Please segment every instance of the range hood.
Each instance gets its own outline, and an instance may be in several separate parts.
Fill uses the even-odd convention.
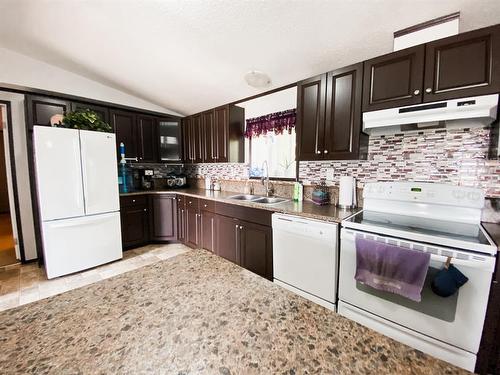
[[[472,120],[479,121],[487,125],[491,124],[497,117],[499,94],[481,96],[457,99],[389,109],[367,112],[363,113],[363,131],[368,134],[389,134],[406,130],[410,130],[423,129],[436,126],[450,120]]]

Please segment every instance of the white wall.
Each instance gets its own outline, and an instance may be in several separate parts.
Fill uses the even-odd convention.
[[[0,83],[12,84],[79,96],[149,110],[178,115],[177,113],[97,82],[57,67],[4,48],[0,48]]]
[[[2,92],[0,92],[0,100],[6,101],[10,102],[11,107],[12,123],[7,125],[12,128],[13,132],[14,149],[10,151],[10,157],[14,156],[15,160],[17,189],[18,189],[19,207],[19,212],[17,213],[20,217],[24,245],[24,249],[26,260],[37,259],[34,225],[33,214],[31,202],[30,183],[27,153],[26,132],[24,110],[24,95]],[[15,227],[15,232],[20,229]]]
[[[271,113],[296,108],[297,102],[297,90],[296,86],[291,88],[267,95],[261,97],[237,104],[239,106],[245,108],[245,119],[257,117]]]

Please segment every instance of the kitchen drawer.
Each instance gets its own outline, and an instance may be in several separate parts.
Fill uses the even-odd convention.
[[[197,210],[199,209],[199,198],[189,197],[191,196],[186,196],[185,199],[186,208]]]
[[[140,205],[147,205],[147,195],[131,195],[129,196],[120,196],[120,207],[126,207]]]
[[[235,204],[221,203],[217,203],[215,213],[229,217],[267,226],[271,226],[272,221],[271,218],[273,212],[268,210],[258,209],[249,207],[245,207]]]
[[[204,211],[215,212],[215,201],[210,200],[200,199],[200,209]]]

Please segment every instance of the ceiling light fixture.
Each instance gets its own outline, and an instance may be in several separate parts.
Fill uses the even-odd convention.
[[[266,74],[260,71],[252,70],[245,74],[244,78],[248,85],[255,88],[266,88],[270,86],[271,85],[271,81],[270,77]]]

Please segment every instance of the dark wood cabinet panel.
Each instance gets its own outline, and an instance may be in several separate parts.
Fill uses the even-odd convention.
[[[198,248],[200,244],[200,225],[199,200],[198,198],[186,197],[185,207],[186,207],[185,213],[186,229],[186,236],[185,243],[189,246],[194,248]]]
[[[117,151],[118,160],[120,156],[119,146],[122,141],[125,146],[125,153],[127,158],[137,158],[138,156],[137,150],[136,117],[136,113],[118,110],[111,110],[110,113],[111,125],[113,128],[116,135]]]
[[[71,111],[84,110],[90,110],[94,112],[99,116],[101,120],[107,123],[111,122],[110,121],[109,116],[109,109],[106,107],[90,104],[86,103],[72,102],[71,105]]]
[[[367,145],[367,136],[361,133],[361,129],[362,117],[361,112],[363,63],[353,65],[327,73],[326,113],[325,117],[324,138],[324,149],[323,151],[325,159],[338,159],[342,160],[364,158],[360,153],[360,147]]]
[[[408,105],[417,104],[422,101],[424,63],[425,45],[419,45],[372,59],[364,62],[363,105],[363,111],[369,111]]]
[[[158,148],[159,144],[159,140],[157,128],[157,122],[155,118],[151,116],[137,115],[136,119],[137,123],[137,130],[136,132],[138,160],[141,162],[159,162]]]
[[[434,41],[426,44],[425,83],[424,102],[496,93],[500,92],[500,26],[494,26]]]
[[[224,132],[227,132],[227,141],[223,144],[226,149],[227,157],[224,157],[221,148],[223,146],[219,146],[218,157],[217,161],[220,162],[226,161],[232,163],[243,163],[245,154],[244,130],[245,128],[245,112],[244,108],[234,105],[230,105],[226,107],[229,114],[228,123],[224,128]],[[221,130],[219,127],[219,142],[221,142]]]
[[[239,226],[241,235],[240,252],[240,265],[245,268],[257,274],[270,280],[273,280],[272,235],[272,231],[271,227],[256,224],[247,222],[241,221]]]
[[[196,115],[192,116],[191,126],[190,139],[192,150],[192,161],[195,163],[203,163],[203,152],[204,154],[202,137],[203,135],[203,119],[201,114]]]
[[[216,242],[216,254],[234,263],[239,264],[239,257],[240,235],[239,223],[237,219],[232,218],[220,215],[216,215],[216,225],[217,229]]]
[[[177,238],[180,242],[185,243],[186,239],[186,224],[185,201],[185,197],[180,195],[177,195],[177,224],[178,222],[177,229],[177,234],[178,232]]]
[[[297,145],[299,160],[317,160],[323,158],[324,147],[323,140],[326,93],[326,73],[306,80],[299,83],[297,89],[297,117],[296,121],[297,137]]]
[[[187,117],[182,120],[181,124],[182,130],[182,139],[183,159],[184,163],[192,163],[193,161],[192,152],[193,154],[192,144],[191,139],[192,121],[191,117]]]
[[[123,248],[128,248],[145,244],[149,242],[149,213],[146,205],[134,205],[132,206],[122,207],[120,212],[121,220],[122,244]]]
[[[151,196],[150,225],[150,238],[154,241],[172,241],[177,239],[177,210],[176,197],[173,195],[155,195]]]
[[[200,237],[200,247],[209,251],[215,252],[216,246],[215,248],[216,234],[216,215],[213,213],[205,210],[201,210],[200,213],[201,230]]]
[[[229,110],[228,106],[225,106],[214,109],[214,118],[216,133],[216,151],[215,162],[228,162],[228,154],[229,132]]]
[[[214,111],[210,110],[202,113],[202,136],[203,148],[202,146],[203,154],[203,162],[207,163],[216,162],[217,144],[217,131],[214,116]]]
[[[51,126],[51,118],[55,115],[64,115],[70,111],[70,102],[62,100],[45,97],[42,97],[27,95],[28,121],[31,127],[35,125],[47,126]]]

